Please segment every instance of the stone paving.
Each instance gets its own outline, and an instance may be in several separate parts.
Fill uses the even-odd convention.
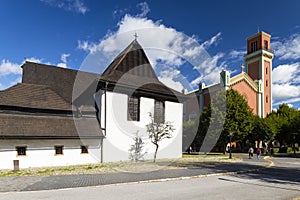
[[[139,173],[122,172],[107,174],[81,174],[75,175],[53,176],[34,176],[12,177],[4,177],[0,178],[0,192],[25,191],[47,190],[68,188],[92,186],[112,184],[144,181],[162,179],[185,177],[205,175],[220,173],[245,172],[251,170],[257,170],[266,167],[269,163],[263,160],[251,159],[244,157],[243,161],[230,163],[226,162],[203,162],[183,163],[181,168],[175,169],[161,170]]]

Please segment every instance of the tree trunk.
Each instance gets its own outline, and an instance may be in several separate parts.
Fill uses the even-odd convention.
[[[156,144],[156,148],[154,156],[154,161],[153,161],[155,164],[156,160],[157,152],[159,147],[160,146]]]

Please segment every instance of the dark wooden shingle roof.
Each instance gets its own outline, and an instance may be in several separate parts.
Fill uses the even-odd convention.
[[[139,91],[141,95],[147,96],[153,98],[159,98],[163,100],[179,101],[179,98],[183,98],[183,95],[181,93],[169,88],[159,81],[143,49],[139,43],[135,40],[118,55],[102,74],[99,80],[101,82],[107,82],[113,84],[117,86],[119,91],[124,87],[135,88],[138,93]]]
[[[29,62],[27,60],[22,66],[23,69],[22,82],[23,83],[42,85],[46,85],[49,87],[60,96],[68,103],[71,104],[72,102],[72,94],[76,96],[86,89],[89,85],[89,83],[92,83],[95,79],[101,76],[98,74],[86,72],[70,69],[64,68],[48,65]],[[75,81],[77,81],[75,91],[73,91]]]
[[[0,91],[0,106],[9,106],[27,108],[43,109],[52,110],[59,110],[72,111],[72,106],[68,103],[60,96],[52,90],[49,86],[32,84],[20,83],[9,88],[3,91]]]
[[[80,118],[53,116],[50,115],[46,116],[29,115],[15,114],[6,114],[0,113],[0,138],[7,139],[58,139],[62,139],[95,138],[103,137],[103,135],[96,118]]]

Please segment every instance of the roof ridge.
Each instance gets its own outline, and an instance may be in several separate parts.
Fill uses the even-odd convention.
[[[121,51],[109,65],[106,69],[102,74],[102,75],[106,76],[110,76],[110,74],[117,70],[125,59],[128,57],[126,56],[133,56],[131,55],[127,55],[131,52],[139,51],[140,50],[142,54],[141,56],[145,59],[145,63],[143,63],[143,65],[148,64],[151,66],[152,70],[153,70],[152,66],[144,50],[141,45],[140,45],[136,39],[135,39],[122,51]],[[131,65],[125,70],[126,72],[131,70],[137,66],[138,66],[137,63],[133,63],[133,65]],[[131,59],[129,58],[128,58],[129,60]],[[153,72],[152,72],[152,73],[156,74]],[[133,58],[136,59],[138,58]],[[121,69],[120,71],[122,71]]]
[[[258,90],[258,86],[257,85],[254,81],[247,73],[243,72],[231,78],[231,80],[234,79],[232,83],[229,84],[231,85],[236,84],[238,82],[243,79],[245,79],[249,84],[251,86],[255,89]]]

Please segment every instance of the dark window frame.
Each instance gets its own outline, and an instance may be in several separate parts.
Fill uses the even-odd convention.
[[[257,51],[258,47],[257,45],[257,41],[255,41],[251,43],[251,51],[253,52]]]
[[[27,148],[27,146],[18,146],[16,147],[17,155],[18,156],[26,156]]]
[[[128,104],[127,108],[128,108],[127,116],[127,120],[130,121],[140,121],[140,97],[134,96],[129,97],[128,95]]]
[[[164,101],[156,100],[154,102],[154,122],[157,123],[164,123],[165,121],[165,103]],[[162,112],[161,110],[162,108]]]
[[[267,50],[268,50],[268,41],[266,40],[264,40],[264,49]]]
[[[89,153],[88,146],[82,145],[81,146],[81,154],[88,154]]]
[[[56,145],[55,147],[54,145],[55,155],[63,155],[64,153],[63,154],[64,148],[64,146],[62,145]]]

